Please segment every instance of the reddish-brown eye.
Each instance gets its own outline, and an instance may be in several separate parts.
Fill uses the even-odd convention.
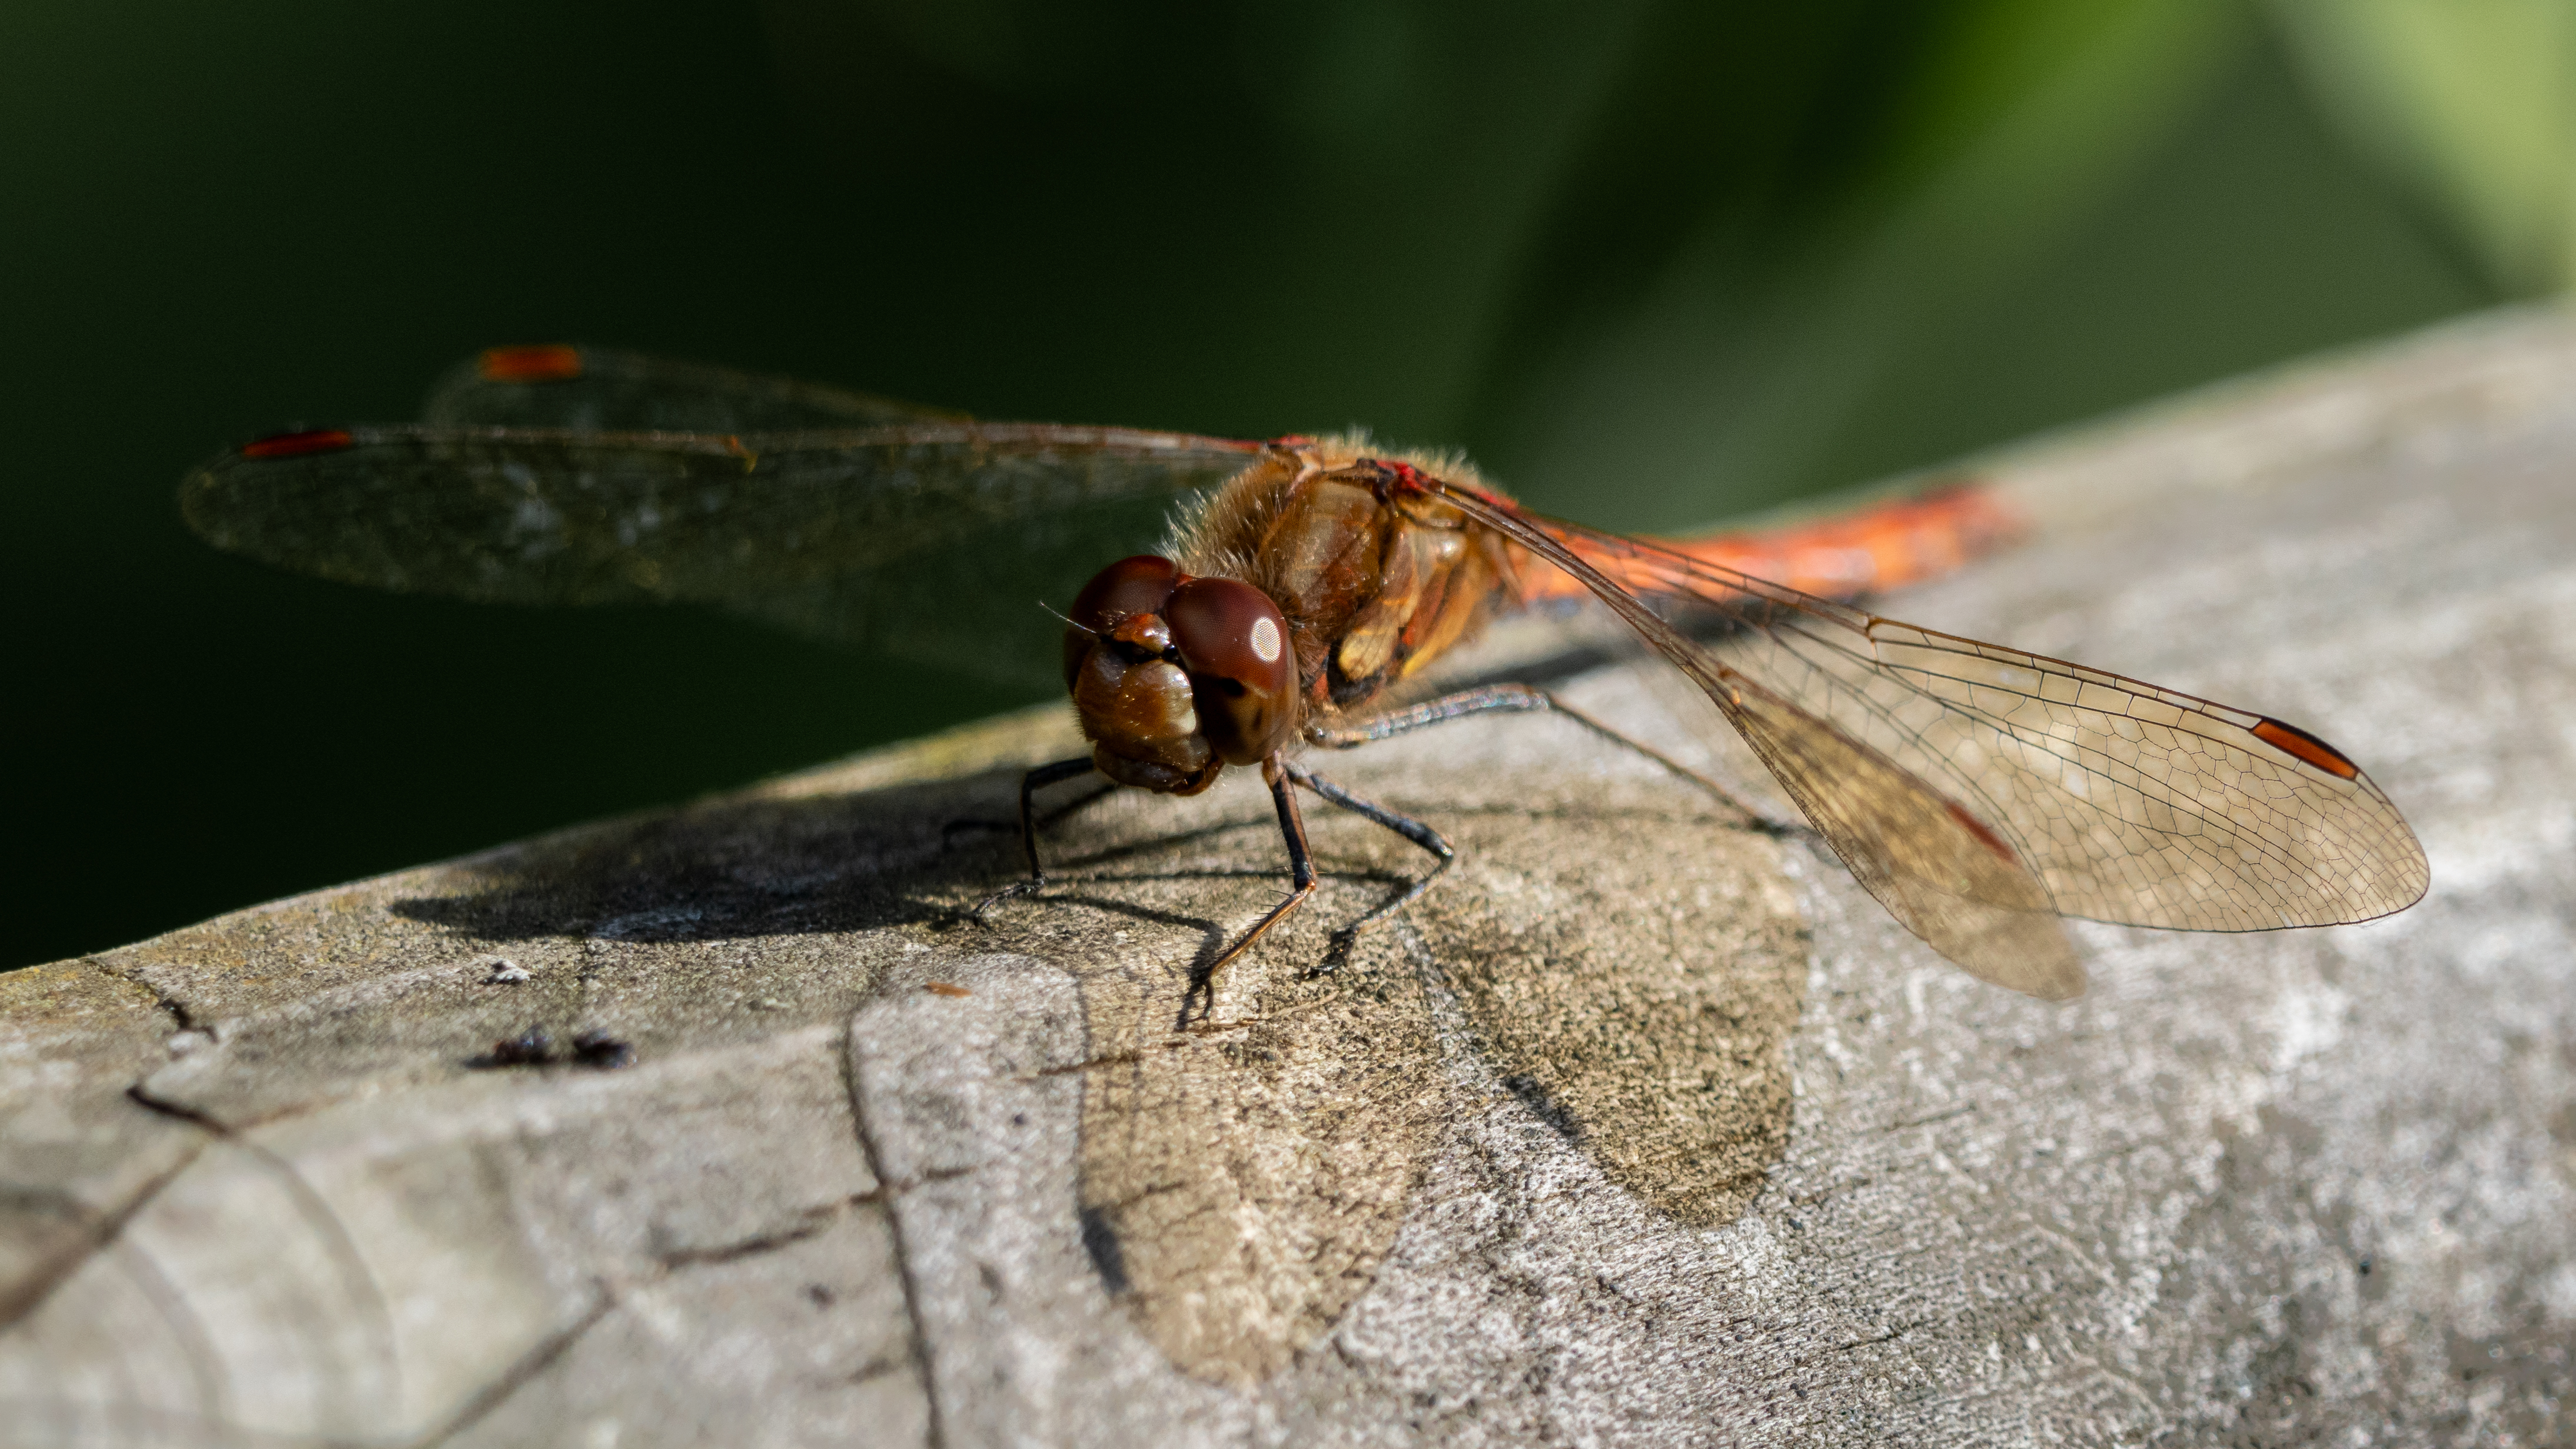
[[[1297,669],[1283,616],[1271,599],[1251,586],[1232,579],[1202,578],[1181,584],[1161,607],[1191,680],[1201,731],[1225,761],[1236,764],[1257,763],[1278,746],[1292,728]]]
[[[1159,612],[1180,581],[1178,566],[1161,556],[1139,555],[1119,560],[1100,571],[1079,592],[1067,616],[1071,622],[1064,640],[1064,671],[1069,689],[1075,682],[1084,654],[1096,638],[1111,631],[1124,619]]]

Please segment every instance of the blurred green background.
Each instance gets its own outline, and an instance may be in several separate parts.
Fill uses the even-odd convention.
[[[2257,365],[2561,286],[2568,270],[2567,17],[2556,0],[1816,0],[1816,4],[1333,0],[1197,3],[455,0],[440,5],[19,0],[0,10],[0,379],[17,463],[5,489],[10,881],[0,966],[114,945],[236,906],[751,779],[1025,701],[918,666],[832,652],[689,611],[524,612],[367,593],[269,573],[196,545],[170,501],[181,471],[221,446],[293,421],[404,419],[441,367],[492,342],[590,340],[807,376],[998,415],[1264,435],[1365,423],[1393,441],[1462,445],[1537,506],[1621,529],[1684,527],[1887,473]]]

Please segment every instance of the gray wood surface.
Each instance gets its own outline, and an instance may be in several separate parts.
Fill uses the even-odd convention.
[[[2434,863],[2431,897],[2398,918],[2332,930],[2208,937],[2079,924],[2093,992],[2056,1007],[1976,984],[1905,937],[1813,843],[1748,834],[1694,792],[1557,720],[1479,720],[1319,762],[1349,786],[1431,819],[1464,850],[1453,879],[1327,978],[1308,976],[1327,935],[1421,867],[1411,848],[1356,819],[1310,815],[1328,877],[1315,908],[1216,984],[1207,1030],[1178,1031],[1189,967],[1281,888],[1266,800],[1239,779],[1196,801],[1103,800],[1049,837],[1063,882],[975,924],[962,911],[1015,870],[1007,817],[1017,765],[1065,752],[1059,711],[1012,718],[701,802],[254,908],[121,950],[0,976],[0,1443],[30,1445],[2571,1443],[2576,1427],[2576,323],[2511,313],[2205,394],[1983,461],[2038,527],[2023,547],[1884,606],[1905,619],[2089,662],[2303,723],[2354,755],[2410,816]],[[1571,694],[1686,752],[1668,684],[1618,663],[1573,678]],[[632,1065],[470,1066],[527,1029],[613,1034]]]

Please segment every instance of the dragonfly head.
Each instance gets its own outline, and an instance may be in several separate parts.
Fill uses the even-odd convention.
[[[1069,612],[1064,651],[1066,681],[1099,770],[1117,782],[1177,795],[1195,794],[1212,784],[1225,764],[1256,764],[1283,743],[1294,729],[1297,671],[1284,617],[1266,594],[1235,579],[1185,576],[1170,559],[1143,554],[1113,563],[1087,583]]]

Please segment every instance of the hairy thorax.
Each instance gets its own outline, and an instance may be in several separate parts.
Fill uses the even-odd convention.
[[[1271,597],[1286,620],[1298,668],[1300,706],[1310,716],[1327,717],[1363,706],[1464,639],[1517,595],[1520,552],[1497,534],[1472,526],[1457,509],[1436,496],[1374,489],[1363,460],[1409,465],[1453,484],[1486,487],[1470,466],[1454,456],[1376,453],[1362,436],[1342,436],[1271,450],[1215,492],[1176,529],[1169,552],[1187,574],[1239,578]]]

